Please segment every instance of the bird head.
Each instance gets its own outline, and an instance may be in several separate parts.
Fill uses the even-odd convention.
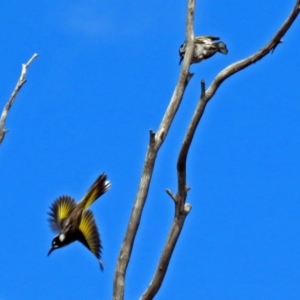
[[[51,248],[48,253],[48,256],[56,249],[60,248],[66,245],[65,244],[64,242],[65,240],[65,234],[61,233],[55,237],[54,238],[52,241],[51,246]]]

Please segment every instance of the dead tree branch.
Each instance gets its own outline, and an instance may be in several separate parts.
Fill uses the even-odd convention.
[[[30,65],[37,56],[38,58],[38,54],[35,53],[26,64],[22,64],[22,68],[21,75],[17,83],[15,88],[8,101],[3,110],[0,120],[0,144],[1,144],[5,136],[5,135],[8,131],[5,127],[5,123],[9,110],[11,107],[18,93],[22,87],[26,82],[26,76],[27,70]]]
[[[297,0],[295,5],[291,13],[287,19],[269,43],[260,50],[250,56],[227,67],[218,74],[206,92],[203,98],[203,102],[208,102],[216,92],[218,88],[224,80],[236,73],[249,66],[250,65],[255,63],[264,57],[269,53],[274,51],[274,50],[282,41],[282,37],[284,36],[298,16],[300,9],[300,0]]]
[[[189,81],[190,77],[189,69],[194,49],[194,35],[193,31],[194,9],[194,0],[188,0],[187,35],[187,48],[182,68],[180,74],[178,83],[175,89],[168,107],[157,132],[155,133],[151,131],[149,145],[147,151],[139,187],[126,232],[121,248],[116,267],[114,279],[113,296],[113,300],[121,300],[124,298],[125,278],[127,268],[140,221],[143,209],[147,196],[156,159],[157,154],[161,146],[165,139],[182,99],[186,87]]]
[[[177,164],[178,186],[177,194],[175,195],[169,190],[166,191],[175,203],[175,214],[173,222],[163,250],[154,276],[150,284],[140,299],[143,300],[148,300],[153,299],[162,284],[165,275],[174,249],[184,224],[185,219],[192,206],[186,203],[187,192],[189,189],[186,184],[186,163],[188,154],[193,138],[206,106],[208,102],[213,96],[223,81],[231,76],[263,58],[265,56],[270,52],[273,52],[277,45],[282,42],[281,39],[298,16],[300,8],[300,0],[298,0],[291,14],[269,43],[259,51],[247,58],[231,65],[226,68],[218,74],[206,92],[204,79],[201,82],[201,95],[195,111],[183,140],[182,146],[179,153]]]

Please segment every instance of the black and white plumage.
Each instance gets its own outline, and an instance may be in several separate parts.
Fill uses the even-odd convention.
[[[53,231],[57,233],[57,234],[52,241],[51,247],[48,253],[48,256],[55,250],[68,245],[76,241],[81,242],[86,248],[92,252],[99,261],[101,269],[103,269],[103,264],[101,260],[101,253],[102,245],[98,229],[92,212],[87,208],[94,202],[110,188],[110,182],[106,179],[108,178],[103,172],[96,180],[81,200],[82,201],[77,202],[69,196],[62,196],[55,200],[50,207],[49,216],[49,223]]]
[[[194,42],[195,44],[193,57],[192,59],[192,63],[197,63],[203,61],[201,60],[207,59],[214,55],[217,52],[219,52],[227,55],[228,51],[227,47],[225,43],[221,41],[219,41],[220,37],[210,36],[198,36],[194,38]],[[181,62],[184,58],[186,50],[186,42],[185,42],[180,46],[179,51],[180,58],[179,65]]]

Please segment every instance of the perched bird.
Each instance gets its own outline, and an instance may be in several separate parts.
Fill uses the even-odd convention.
[[[75,241],[79,241],[93,253],[99,261],[101,269],[103,269],[103,264],[101,260],[101,253],[102,245],[96,223],[92,212],[87,208],[110,188],[110,182],[106,179],[108,178],[103,172],[96,180],[81,200],[77,204],[74,199],[69,196],[62,196],[55,200],[50,207],[50,212],[47,214],[51,217],[49,219],[50,226],[54,232],[58,233],[52,241],[51,248],[48,253],[48,256],[56,249],[63,247]]]
[[[195,47],[194,48],[194,52],[192,60],[192,63],[197,63],[203,60],[203,59],[207,59],[214,55],[217,52],[224,53],[222,54],[227,54],[228,52],[227,46],[223,42],[219,41],[219,37],[209,36],[198,36],[194,38]],[[180,64],[184,57],[186,50],[186,42],[185,42],[180,46],[179,51],[180,59],[179,64]]]

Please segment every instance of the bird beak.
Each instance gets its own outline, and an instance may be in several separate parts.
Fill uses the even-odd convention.
[[[56,249],[52,247],[51,248],[48,253],[47,256],[49,256],[52,252],[53,251]]]

